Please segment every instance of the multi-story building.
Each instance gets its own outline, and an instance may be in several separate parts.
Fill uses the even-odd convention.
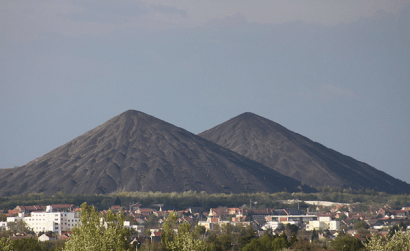
[[[47,232],[49,231],[61,233],[63,231],[69,231],[76,226],[80,225],[80,220],[78,212],[53,212],[52,206],[47,206],[46,211],[38,211],[32,212],[30,217],[23,217],[22,219],[26,222],[27,226],[37,233],[40,232]]]
[[[319,217],[319,219],[310,221],[309,222],[306,226],[306,230],[308,231],[312,231],[313,229],[318,230],[324,230],[339,231],[340,229],[340,223],[339,221],[331,220],[331,217]]]

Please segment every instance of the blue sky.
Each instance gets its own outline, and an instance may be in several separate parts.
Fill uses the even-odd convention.
[[[195,133],[199,133],[244,112],[252,112],[267,118],[328,147],[367,163],[395,177],[410,183],[410,104],[408,96],[410,90],[410,1],[261,1],[213,1],[158,0],[126,1],[22,1],[1,1],[0,9],[0,169],[23,165],[101,124],[116,115],[129,109],[139,110]]]

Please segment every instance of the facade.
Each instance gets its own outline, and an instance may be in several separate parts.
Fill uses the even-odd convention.
[[[74,227],[80,225],[80,220],[78,212],[53,212],[52,207],[47,205],[46,211],[42,211],[32,212],[30,217],[24,217],[22,218],[26,223],[28,227],[32,229],[35,233],[51,231],[60,233],[63,231],[70,231]]]
[[[250,222],[245,222],[247,221],[241,222],[236,222],[228,221],[224,221],[218,218],[214,218],[210,217],[206,220],[208,221],[198,221],[198,225],[203,226],[204,226],[206,230],[214,230],[216,225],[222,226],[227,224],[231,224],[234,226],[238,224],[240,224],[244,226],[246,226],[250,224]]]
[[[0,230],[7,230],[8,228],[7,222],[0,222]]]
[[[273,221],[267,221],[265,225],[261,227],[264,230],[272,229],[274,231],[279,228],[282,228],[283,224],[281,222]]]
[[[340,229],[340,223],[339,221],[331,220],[331,217],[319,217],[319,219],[310,221],[308,222],[310,223],[306,224],[306,230],[309,231],[318,230],[322,230],[339,231]]]

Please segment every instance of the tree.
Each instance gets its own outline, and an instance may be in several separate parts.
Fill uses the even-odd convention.
[[[369,229],[369,225],[365,222],[363,221],[358,221],[354,224],[354,228],[355,230],[364,229]]]
[[[338,251],[348,250],[350,251],[354,251],[361,250],[365,247],[361,241],[360,240],[349,235],[345,235],[345,236],[338,237],[334,240],[331,243],[331,247]]]
[[[115,202],[114,200],[114,205],[118,205],[121,206],[121,201],[119,197],[116,197]]]
[[[0,250],[5,251],[13,251],[12,246],[10,238],[6,238],[2,237],[0,240]]]
[[[314,228],[311,234],[311,241],[314,241],[319,239],[319,237],[315,229]]]
[[[168,217],[163,224],[162,228],[163,230],[162,237],[161,241],[165,250],[174,251],[202,251],[211,250],[209,246],[201,239],[199,234],[203,229],[197,229],[198,225],[194,227],[193,231],[191,231],[191,227],[186,221],[179,225],[177,233],[173,232],[177,222],[177,216],[176,212],[171,212]]]
[[[42,251],[42,249],[39,244],[39,243],[36,239],[30,238],[24,238],[22,239],[18,239],[11,241],[12,250],[15,251]]]
[[[253,239],[252,241],[242,248],[242,250],[248,251],[247,250],[270,251],[274,251],[281,250],[288,248],[288,243],[286,235],[284,231],[281,236],[276,235],[272,236],[268,234],[266,234],[261,238],[257,239]]]
[[[397,231],[390,237],[392,238],[385,238],[379,235],[373,235],[371,239],[366,243],[363,245],[369,250],[373,250],[377,251],[381,250],[386,251],[410,251],[410,236],[408,232],[404,233],[401,231]]]
[[[21,220],[17,220],[17,222],[12,222],[8,223],[9,229],[10,232],[14,234],[19,233],[23,234],[24,233],[32,233],[32,230],[28,228],[26,223],[25,221],[20,219]]]
[[[72,229],[72,235],[69,241],[67,241],[64,250],[67,251],[83,251],[115,250],[117,251],[130,249],[128,240],[131,232],[123,226],[124,218],[123,213],[117,214],[113,214],[110,209],[106,216],[105,221],[98,213],[93,206],[88,206],[87,203],[83,203],[81,207],[81,225]]]

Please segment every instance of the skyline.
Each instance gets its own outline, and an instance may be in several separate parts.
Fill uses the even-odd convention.
[[[250,3],[243,1],[210,1],[204,2],[156,0],[152,1],[66,1],[58,3],[46,0],[0,3],[0,129],[0,168],[9,168],[25,164],[129,109],[141,111],[197,134],[244,112],[252,112],[266,118],[327,147],[366,163],[410,184],[410,105],[407,95],[410,91],[410,3],[406,1],[343,1],[328,1],[324,4],[319,1],[258,1]]]

